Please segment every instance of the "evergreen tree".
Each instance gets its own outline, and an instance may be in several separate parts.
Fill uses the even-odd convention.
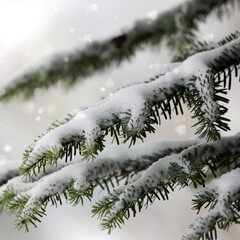
[[[220,131],[229,131],[229,120],[224,116],[228,110],[229,100],[226,95],[231,89],[231,83],[239,78],[240,50],[240,32],[233,33],[218,42],[197,42],[196,35],[199,22],[204,21],[209,14],[213,12],[219,17],[228,11],[227,6],[237,7],[239,0],[192,0],[158,16],[155,20],[139,20],[131,29],[104,41],[91,43],[84,49],[74,49],[70,52],[57,54],[20,74],[5,88],[0,97],[0,101],[8,101],[16,96],[31,98],[36,88],[48,88],[60,81],[67,85],[72,85],[83,78],[117,65],[133,56],[137,51],[150,45],[157,45],[164,39],[176,53],[172,62],[162,69],[158,74],[147,80],[120,89],[94,106],[69,113],[65,118],[56,121],[25,150],[20,168],[18,163],[7,162],[0,170],[0,202],[2,209],[6,208],[12,214],[16,214],[16,225],[19,229],[24,228],[28,231],[29,224],[36,225],[46,213],[46,207],[50,202],[54,205],[61,204],[64,197],[72,205],[83,204],[86,199],[91,199],[95,188],[99,186],[107,190],[108,194],[97,202],[92,209],[92,213],[100,219],[102,228],[110,233],[114,228],[119,227],[131,216],[136,214],[146,208],[155,200],[167,200],[171,192],[178,186],[182,188],[189,186],[204,188],[193,199],[194,208],[198,211],[204,206],[210,210],[194,222],[182,239],[217,239],[217,228],[227,230],[232,223],[240,224],[240,134],[222,138]],[[195,121],[197,138],[183,141],[160,141],[133,146],[137,140],[144,141],[148,133],[155,133],[154,126],[183,112],[183,103],[189,108]],[[109,134],[119,146],[109,146],[105,148],[104,141]]]

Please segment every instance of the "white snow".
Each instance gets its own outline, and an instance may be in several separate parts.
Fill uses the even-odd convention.
[[[231,208],[231,203],[239,198],[240,182],[240,169],[238,168],[224,174],[218,178],[213,180],[208,186],[204,188],[203,192],[215,193],[217,200],[217,202],[213,209],[206,213],[195,221],[193,225],[190,228],[186,235],[191,239],[197,239],[199,236],[199,234],[207,232],[212,225],[220,216],[226,219],[230,219],[233,217]]]
[[[201,85],[201,75],[206,73],[214,58],[218,56],[221,52],[227,48],[230,48],[234,45],[240,43],[240,37],[223,46],[218,48],[197,54],[189,58],[180,65],[176,66],[173,70],[151,82],[145,83],[141,83],[124,88],[116,92],[110,97],[104,99],[94,106],[82,111],[85,116],[83,119],[77,116],[67,123],[55,129],[48,133],[39,140],[30,156],[30,160],[34,163],[34,156],[38,154],[40,150],[43,153],[49,150],[53,146],[61,147],[61,138],[68,138],[74,135],[85,135],[89,147],[100,134],[102,128],[107,127],[113,124],[117,117],[121,119],[126,116],[124,113],[130,111],[131,117],[127,127],[134,131],[139,131],[143,126],[143,122],[148,114],[148,109],[145,104],[154,101],[161,101],[166,98],[165,94],[159,94],[159,89],[163,90],[171,93],[171,88],[175,88],[176,84],[185,86],[191,77],[197,74],[199,77],[196,82],[196,87],[203,96],[207,96],[209,100],[206,103],[206,115],[210,119],[214,120],[217,108],[216,104],[212,99],[212,87],[207,85],[203,87]]]
[[[41,117],[39,116],[37,116],[36,119],[36,121],[41,121]]]
[[[180,135],[184,135],[186,132],[186,124],[181,124],[175,128],[175,131]]]
[[[149,165],[154,161],[153,159],[157,160],[156,156],[167,154],[170,151],[180,151],[180,149],[190,146],[199,142],[199,140],[189,140],[185,141],[165,141],[148,143],[133,147],[129,149],[126,145],[116,146],[110,146],[100,153],[95,162],[83,162],[80,156],[74,156],[71,162],[67,163],[61,160],[57,166],[58,167],[47,167],[45,173],[41,172],[35,177],[35,181],[33,183],[29,183],[17,177],[10,181],[3,189],[10,185],[17,192],[20,188],[19,192],[23,193],[28,196],[31,196],[21,216],[25,218],[32,214],[33,209],[40,207],[42,203],[41,200],[56,193],[60,193],[71,185],[74,180],[74,187],[79,190],[84,190],[88,188],[91,181],[95,179],[100,179],[113,173],[121,173],[121,171],[130,171],[138,167]]]
[[[71,136],[82,135],[88,140],[86,144],[90,146],[101,133],[101,129],[112,125],[116,119],[122,119],[126,116],[126,112],[130,111],[131,117],[127,127],[131,130],[136,131],[142,130],[143,122],[148,114],[148,109],[145,104],[155,101],[161,101],[166,99],[165,93],[171,93],[171,88],[176,88],[176,85],[181,86],[185,86],[193,76],[198,76],[195,86],[203,97],[207,96],[209,101],[207,101],[206,106],[202,110],[206,112],[207,109],[212,109],[209,115],[209,119],[213,119],[217,108],[215,104],[212,100],[211,85],[201,86],[202,79],[200,74],[204,74],[209,70],[214,59],[225,49],[240,43],[240,37],[223,46],[218,48],[197,54],[189,58],[181,64],[172,65],[159,73],[165,74],[159,77],[155,80],[147,83],[141,83],[124,88],[113,94],[92,107],[81,111],[69,122],[60,126],[49,132],[38,141],[29,157],[29,161],[33,163],[37,162],[39,156],[43,155],[54,146],[58,149],[62,149],[61,142],[63,138],[69,139]],[[155,180],[159,179],[158,172],[162,170],[164,178],[170,161],[174,161],[180,163],[179,159],[174,155],[166,158],[158,164],[154,164],[152,168],[147,171],[140,177],[141,181],[148,179],[148,177],[157,176]],[[55,56],[45,61],[44,66],[52,65],[53,60],[60,56]],[[91,35],[85,35],[83,40],[92,41]],[[8,146],[5,151],[11,151],[11,146]],[[59,55],[65,58],[69,53]],[[184,128],[181,126],[180,132],[184,133]],[[66,176],[74,176],[67,172]],[[160,95],[159,89],[163,91]],[[209,156],[206,153],[205,157]],[[161,165],[165,162],[165,165]],[[32,71],[31,69],[27,72]]]
[[[112,88],[114,85],[114,81],[111,79],[106,79],[104,82],[105,87],[108,88]]]
[[[12,146],[8,144],[9,145],[5,145],[4,147],[4,151],[7,152],[11,152],[13,148]]]
[[[98,5],[96,4],[91,4],[88,9],[89,12],[94,12],[98,11]]]
[[[45,108],[43,107],[39,107],[38,110],[38,114],[40,115],[44,114],[45,110]]]
[[[104,87],[100,87],[100,91],[103,92],[107,91],[106,90],[106,88]]]
[[[230,137],[226,137],[222,139],[224,140],[208,143],[199,141],[183,150],[183,151],[177,154],[173,154],[164,157],[153,163],[145,170],[140,173],[137,178],[131,181],[122,189],[120,195],[120,200],[115,203],[112,214],[116,213],[121,210],[125,205],[121,203],[121,199],[130,203],[136,201],[139,197],[143,190],[146,191],[151,188],[155,187],[161,182],[167,182],[170,176],[169,173],[169,168],[171,163],[176,163],[183,168],[186,173],[190,172],[188,166],[190,160],[186,159],[186,156],[193,156],[196,163],[206,160],[204,159],[214,158],[221,155],[225,153],[227,148],[232,154],[235,154],[237,150],[239,154],[240,133]],[[225,201],[226,193],[230,192],[234,192],[240,189],[240,169],[238,169],[231,171],[233,172],[224,175],[218,179],[214,180],[204,191],[211,191],[211,189],[217,189],[220,196],[224,196]],[[219,201],[217,208],[218,209],[211,213],[214,214],[217,212],[223,212],[222,210],[224,206],[224,201]],[[205,148],[208,146],[210,148]]]

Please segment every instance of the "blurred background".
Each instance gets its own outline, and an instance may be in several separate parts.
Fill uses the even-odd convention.
[[[0,87],[7,83],[11,76],[17,73],[22,68],[38,59],[39,57],[76,46],[85,46],[92,41],[109,37],[132,25],[136,19],[147,18],[153,18],[158,13],[172,8],[185,0],[172,0],[164,1],[150,0],[146,1],[130,0],[112,1],[100,0],[0,0]],[[0,104],[0,161],[9,161],[15,159],[21,159],[23,150],[56,119],[64,116],[74,108],[93,105],[103,97],[107,96],[121,86],[144,79],[152,75],[163,65],[170,61],[172,54],[164,43],[158,48],[149,48],[139,52],[130,62],[126,62],[116,69],[110,69],[103,73],[95,75],[82,81],[72,89],[66,91],[59,85],[47,91],[36,91],[34,99],[24,102],[17,99],[5,104]],[[4,212],[0,218],[0,240],[50,240],[54,239],[63,240],[69,239],[73,240],[84,239],[141,240],[147,239],[156,240],[172,240],[179,239],[198,215],[191,208],[191,200],[195,192],[192,188],[170,193],[170,201],[157,201],[145,211],[137,214],[136,218],[130,218],[121,230],[117,229],[110,235],[100,230],[98,220],[91,217],[91,203],[86,201],[84,206],[73,207],[65,204],[57,209],[53,207],[48,207],[47,212],[48,216],[43,218],[37,229],[31,228],[30,233],[18,232],[14,227],[14,219]],[[209,16],[206,23],[199,25],[199,40],[211,40],[216,41],[228,34],[240,29],[240,11],[233,10],[231,16],[224,16],[220,22],[214,15]],[[185,139],[193,136],[192,121],[187,110],[184,116],[175,117],[170,121],[166,121],[157,129],[157,133],[148,137],[145,141],[172,139]],[[240,99],[238,81],[235,82],[229,95],[230,101],[228,116],[232,120],[230,124],[231,132],[223,134],[232,134],[238,131],[240,112],[239,107]],[[219,240],[234,239],[239,239],[240,233],[239,227],[233,226],[228,234],[219,231]],[[94,194],[98,198],[105,193],[98,191]]]

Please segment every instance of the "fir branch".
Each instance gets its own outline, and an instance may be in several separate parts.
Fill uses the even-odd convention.
[[[6,206],[10,213],[16,213],[18,221],[16,221],[18,228],[25,227],[27,231],[29,223],[36,225],[35,221],[40,221],[38,214],[45,215],[45,209],[48,203],[52,203],[53,205],[62,204],[61,195],[64,194],[67,201],[74,205],[81,203],[83,204],[84,198],[91,200],[94,189],[98,186],[108,190],[114,186],[113,180],[119,182],[124,179],[128,179],[131,174],[136,173],[146,168],[160,157],[165,156],[171,152],[178,152],[189,146],[196,144],[199,140],[181,142],[175,142],[175,145],[169,145],[169,142],[159,142],[146,144],[142,146],[137,146],[130,149],[123,146],[112,147],[106,150],[98,157],[97,161],[91,162],[82,162],[74,157],[71,164],[66,165],[58,166],[59,170],[51,168],[52,172],[47,168],[45,173],[40,177],[41,173],[35,177],[35,181],[29,182],[19,177],[8,184],[0,197],[2,205]],[[117,153],[109,159],[109,155],[113,152]]]
[[[229,158],[233,155],[240,154],[239,146],[240,142],[240,135],[238,134],[231,137],[226,137],[219,141],[206,143],[206,142],[199,143],[183,150],[182,152],[161,158],[152,164],[145,170],[140,171],[137,175],[133,176],[126,185],[120,187],[98,202],[93,208],[93,214],[98,216],[102,220],[101,225],[103,229],[107,229],[110,233],[114,227],[118,227],[130,216],[130,212],[132,210],[134,217],[138,208],[140,212],[144,204],[146,207],[156,199],[168,199],[169,189],[173,189],[177,186],[184,187],[189,186],[191,183],[195,188],[199,185],[205,186],[206,174],[206,166],[208,167],[210,161],[214,162],[216,159]],[[202,199],[198,206],[204,205],[207,201]],[[213,192],[210,196],[208,193],[208,201],[213,198]],[[216,173],[219,169],[215,169]]]
[[[123,142],[130,140],[130,145],[135,143],[137,139],[143,140],[148,132],[150,133],[154,132],[153,124],[159,124],[161,120],[159,119],[160,115],[158,111],[162,112],[165,118],[170,118],[173,106],[176,114],[182,113],[181,99],[188,104],[194,113],[193,117],[197,118],[197,124],[201,126],[196,130],[200,137],[206,137],[207,140],[216,140],[220,138],[219,129],[229,130],[228,123],[229,120],[223,116],[228,109],[222,104],[229,101],[221,95],[226,94],[225,83],[230,81],[230,75],[225,75],[223,81],[219,81],[214,76],[239,63],[240,59],[236,53],[240,50],[239,37],[215,49],[197,54],[187,59],[180,65],[164,75],[156,78],[155,80],[138,84],[121,89],[111,96],[105,99],[95,106],[81,111],[72,119],[64,124],[50,131],[36,142],[31,149],[26,152],[24,161],[21,168],[23,174],[35,174],[35,168],[42,169],[48,164],[55,164],[58,159],[65,157],[71,160],[72,156],[79,150],[85,158],[96,156],[104,147],[104,137],[110,132],[119,143],[118,136],[123,138]]]
[[[1,212],[8,203],[10,201],[13,199],[13,196],[17,196],[19,194],[27,191],[32,188],[36,186],[39,180],[67,166],[72,164],[76,164],[78,161],[82,161],[82,160],[75,158],[73,161],[66,163],[62,161],[59,161],[57,166],[46,166],[46,168],[42,171],[38,172],[38,174],[30,179],[28,178],[22,178],[22,176],[15,176],[7,181],[7,182],[0,187],[0,206]],[[9,170],[8,166],[6,163],[6,168],[2,168],[0,172],[8,172]],[[19,170],[17,166],[14,167],[16,167],[18,171],[18,175],[20,174]]]
[[[32,97],[35,89],[42,88],[48,88],[60,81],[67,85],[72,85],[81,79],[114,65],[119,65],[121,62],[130,58],[140,49],[148,45],[153,46],[159,44],[164,38],[172,48],[177,49],[180,53],[184,53],[187,45],[193,43],[198,27],[198,23],[205,20],[208,15],[214,11],[220,10],[229,3],[233,5],[240,0],[191,0],[169,11],[159,14],[155,20],[148,19],[136,22],[133,28],[123,32],[117,36],[112,37],[104,41],[94,42],[83,48],[74,49],[68,52],[56,54],[49,59],[43,59],[37,64],[35,63],[33,68],[26,69],[23,73],[14,77],[9,86],[8,84],[0,97],[0,101],[6,101],[15,96],[21,95],[25,98]]]
[[[135,24],[133,28],[107,40],[90,44],[83,49],[78,49],[74,52],[67,52],[52,56],[46,63],[38,65],[16,76],[0,97],[0,101],[5,101],[19,95],[27,98],[33,96],[35,88],[48,88],[62,79],[66,85],[72,85],[78,80],[103,70],[133,56],[141,48],[147,46],[155,46],[165,39],[170,47],[178,50],[178,56],[174,59],[183,62],[170,64],[156,75],[143,82],[136,83],[121,89],[95,106],[78,110],[55,122],[31,145],[26,149],[20,170],[23,175],[30,178],[21,178],[16,164],[1,164],[0,175],[0,210],[6,208],[9,213],[16,216],[16,227],[28,231],[30,223],[36,227],[46,213],[46,207],[51,203],[56,206],[62,205],[63,199],[73,205],[84,204],[85,199],[91,200],[95,189],[99,187],[107,191],[107,195],[93,206],[92,213],[100,218],[102,228],[111,232],[114,228],[119,227],[132,215],[134,216],[156,200],[167,200],[171,191],[191,185],[196,188],[200,185],[204,187],[195,197],[192,208],[199,212],[202,207],[209,208],[208,212],[195,221],[183,238],[194,240],[202,239],[211,240],[217,239],[217,228],[227,230],[232,223],[240,224],[240,133],[230,137],[221,137],[220,130],[229,131],[228,120],[225,116],[229,101],[226,95],[231,89],[233,78],[239,76],[240,56],[240,32],[229,35],[217,43],[197,43],[194,47],[189,47],[194,41],[198,22],[204,21],[209,14],[214,11],[220,16],[228,3],[233,6],[240,0],[192,0],[158,16],[156,19],[140,21]],[[170,120],[174,114],[183,114],[182,103],[186,104],[195,120],[196,134],[205,140],[193,140],[178,142],[162,142],[143,144],[132,147],[138,140],[143,142],[148,133],[155,133],[154,124],[161,124],[162,118]],[[109,134],[117,144],[129,142],[130,150],[125,146],[105,148],[104,141]],[[213,177],[215,178],[209,185],[205,186]],[[97,161],[82,161],[95,159]]]
[[[213,181],[201,192],[197,195],[194,201],[195,205],[194,208],[199,210],[206,202],[208,207],[210,204],[210,211],[199,218],[190,227],[190,229],[183,238],[184,239],[198,240],[199,239],[217,239],[216,229],[216,225],[221,229],[225,230],[228,229],[231,223],[239,223],[240,219],[239,210],[240,212],[240,185],[239,178],[240,170],[239,168],[223,175],[219,178]]]

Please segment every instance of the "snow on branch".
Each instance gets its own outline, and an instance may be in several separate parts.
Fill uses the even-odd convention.
[[[197,28],[197,23],[204,20],[212,11],[221,9],[225,4],[239,2],[239,0],[191,0],[169,11],[159,14],[156,19],[148,19],[137,22],[131,29],[104,41],[94,42],[83,48],[72,49],[66,52],[56,54],[49,58],[45,58],[23,71],[18,75],[12,78],[10,84],[6,86],[0,97],[1,102],[16,96],[21,95],[28,99],[34,94],[34,90],[38,88],[47,88],[61,81],[67,85],[71,85],[81,79],[103,70],[112,65],[117,65],[123,61],[132,57],[137,50],[148,45],[155,45],[160,43],[163,39],[167,40],[169,45],[183,53],[186,45],[193,42]]]
[[[30,179],[22,178],[24,177],[20,176],[19,177],[20,171],[19,172],[20,161],[8,161],[2,164],[2,167],[0,173],[1,184],[0,187],[0,209],[2,210],[9,200],[18,194],[22,192],[26,191],[36,185],[36,182],[40,179],[56,171],[57,171],[66,166],[77,163],[80,159],[74,159],[74,161],[68,162],[62,161],[58,161],[58,165],[50,166],[46,166],[46,167],[43,172],[43,170],[38,171],[38,174],[34,176]]]
[[[40,218],[46,215],[46,206],[50,203],[55,205],[62,204],[62,196],[64,196],[68,202],[74,204],[82,203],[87,197],[90,201],[93,194],[93,190],[98,186],[108,189],[109,194],[97,203],[93,208],[93,214],[99,216],[102,220],[102,227],[110,231],[121,224],[130,217],[130,211],[134,215],[145,206],[146,207],[156,199],[168,200],[169,190],[173,190],[178,185],[184,187],[193,184],[196,188],[198,184],[205,185],[206,174],[209,168],[216,175],[217,171],[221,168],[221,159],[225,162],[229,159],[240,157],[240,135],[239,133],[231,137],[223,137],[221,140],[213,142],[205,142],[198,139],[185,141],[168,141],[147,143],[128,148],[124,145],[118,146],[111,146],[107,148],[92,162],[83,162],[81,157],[74,156],[71,162],[66,163],[62,160],[58,160],[58,165],[53,167],[47,166],[44,173],[42,170],[38,175],[28,180],[21,177],[16,177],[11,180],[0,188],[0,199],[1,207],[6,207],[8,212],[17,215],[16,224],[19,229],[24,227],[28,232],[30,223],[37,227],[36,223],[41,221]],[[199,209],[210,198],[201,198],[198,203]],[[220,179],[219,187],[223,188],[225,181]],[[122,186],[111,190],[116,184],[116,182]],[[208,186],[202,195],[211,191]],[[123,178],[127,180],[125,183],[122,182]],[[225,187],[231,192],[231,188]]]
[[[207,239],[217,239],[216,228],[215,224],[221,229],[228,229],[231,223],[239,223],[240,218],[239,214],[240,208],[240,168],[237,168],[223,175],[219,178],[214,180],[202,191],[197,195],[194,201],[195,205],[194,208],[199,209],[205,204],[208,206],[210,205],[210,210],[201,217],[196,220],[184,237],[184,239],[189,240],[196,240],[203,236]]]
[[[17,176],[0,189],[0,195],[1,205],[5,206],[9,211],[17,216],[17,223],[19,228],[26,227],[27,231],[29,223],[35,224],[39,216],[45,215],[45,209],[49,201],[54,204],[61,203],[61,196],[63,193],[70,203],[77,204],[81,201],[83,203],[84,196],[91,199],[93,191],[96,186],[104,186],[109,190],[109,184],[114,185],[114,180],[120,181],[127,178],[131,175],[145,169],[160,158],[167,156],[168,154],[177,153],[190,146],[197,144],[200,140],[188,140],[179,142],[175,141],[167,142],[169,141],[148,143],[136,146],[130,149],[125,146],[111,146],[104,150],[97,158],[95,162],[82,162],[81,157],[73,157],[71,164],[59,163],[56,168],[46,168],[45,173],[39,174],[34,178],[28,181]]]
[[[196,54],[190,57],[172,70],[163,75],[157,76],[150,81],[123,88],[94,106],[81,111],[64,122],[64,124],[58,124],[56,128],[54,127],[26,150],[24,159],[21,169],[22,173],[29,175],[35,174],[35,170],[43,168],[48,164],[52,165],[60,158],[70,159],[79,151],[82,156],[88,159],[97,155],[104,147],[104,137],[110,133],[116,140],[119,144],[119,137],[123,139],[123,142],[130,140],[130,145],[135,143],[137,139],[142,139],[146,137],[146,133],[151,133],[155,131],[153,124],[160,124],[162,116],[171,118],[172,108],[174,108],[176,114],[183,113],[181,102],[185,102],[193,112],[193,117],[197,118],[197,123],[198,127],[197,132],[201,137],[207,140],[216,140],[220,138],[219,130],[229,130],[228,123],[229,120],[222,116],[227,112],[227,108],[222,104],[229,101],[223,95],[227,93],[225,86],[227,81],[231,82],[231,71],[236,65],[240,63],[240,38],[237,38],[217,48]],[[230,69],[230,75],[224,75],[223,81],[215,77],[220,73],[225,71],[225,69]]]
[[[110,233],[113,228],[120,227],[124,220],[130,218],[130,212],[132,211],[134,217],[137,211],[141,211],[141,209],[154,201],[154,199],[168,199],[169,190],[173,190],[179,184],[182,188],[192,183],[195,187],[199,184],[204,186],[206,175],[206,166],[209,167],[209,164],[222,157],[230,158],[237,155],[240,157],[240,134],[235,135],[236,136],[222,138],[222,140],[213,142],[201,142],[192,146],[190,146],[179,153],[172,154],[159,159],[146,169],[133,176],[127,184],[118,188],[98,202],[93,208],[94,215],[98,215],[102,220],[101,224],[103,229],[107,229]],[[223,185],[224,181],[220,181]]]

